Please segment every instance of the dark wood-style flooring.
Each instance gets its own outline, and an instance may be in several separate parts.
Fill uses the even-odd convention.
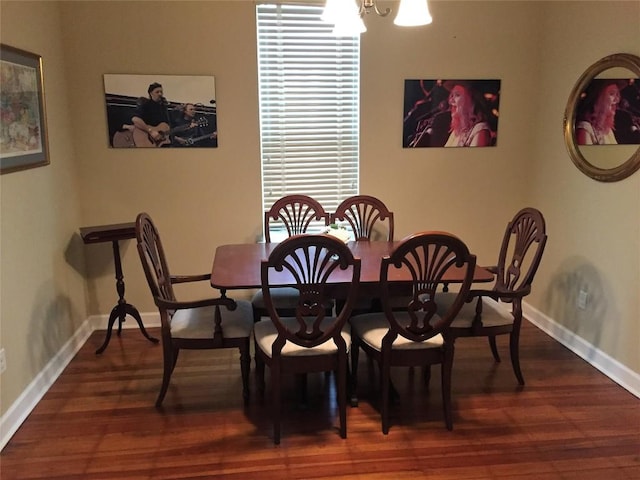
[[[281,446],[272,444],[268,394],[264,406],[253,397],[248,407],[243,407],[237,351],[182,351],[162,411],[153,408],[162,375],[161,346],[149,343],[136,329],[124,330],[121,339],[115,336],[102,356],[93,354],[102,341],[104,332],[95,332],[0,454],[0,476],[3,480],[20,479],[279,479],[566,479],[597,480],[640,479],[640,401],[535,327],[525,321],[521,344],[522,364],[527,386],[519,389],[509,363],[506,337],[499,340],[504,363],[494,364],[485,339],[460,339],[457,343],[453,377],[454,431],[445,430],[441,405],[439,368],[434,368],[430,389],[422,384],[420,372],[404,368],[391,373],[400,398],[393,408],[391,431],[386,437],[381,432],[375,377],[362,354],[360,407],[348,409],[348,438],[344,440],[338,436],[334,389],[322,374],[308,378],[309,408],[299,408],[292,380],[284,393],[285,408]],[[149,333],[160,336],[156,328]]]

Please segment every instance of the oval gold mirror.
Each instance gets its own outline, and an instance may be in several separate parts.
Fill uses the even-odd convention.
[[[586,70],[576,83],[570,94],[564,117],[564,133],[565,141],[570,157],[578,169],[593,179],[604,182],[620,181],[640,169],[640,57],[632,54],[614,54],[601,59]]]

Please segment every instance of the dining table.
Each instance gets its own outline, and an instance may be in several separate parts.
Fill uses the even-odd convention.
[[[219,289],[224,296],[227,290],[250,289],[261,289],[261,261],[267,259],[278,243],[267,243],[226,244],[217,247],[212,266],[210,283],[212,287]],[[360,292],[373,293],[377,291],[380,280],[380,270],[382,258],[391,254],[402,241],[350,241],[346,243],[354,255],[361,260]],[[411,275],[407,269],[390,269],[388,281],[399,284],[411,282]],[[270,280],[271,286],[291,286],[296,285],[294,279],[285,269]],[[464,268],[453,268],[448,270],[442,280],[445,284],[462,282],[464,277]],[[474,282],[490,282],[494,280],[494,276],[488,269],[476,265],[473,278]],[[344,283],[349,282],[349,275],[345,271],[344,278]],[[339,276],[332,280],[337,283],[342,282]]]
[[[261,261],[267,259],[272,251],[279,244],[276,242],[265,243],[229,244],[217,247],[212,266],[210,283],[212,287],[220,290],[222,296],[225,297],[227,290],[252,289],[261,289]],[[360,258],[361,264],[359,295],[377,296],[381,293],[379,289],[382,258],[392,253],[401,241],[360,241],[345,242],[356,258]],[[405,285],[411,285],[411,273],[405,268],[398,269],[394,268],[388,271],[388,279],[397,295],[405,296],[407,292]],[[342,279],[340,272],[330,280],[335,283],[334,298],[344,297],[344,287],[352,280],[347,268],[343,273]],[[269,278],[270,286],[292,286],[297,284],[286,268],[281,272],[276,272],[274,277]],[[453,267],[447,270],[442,280],[446,289],[447,283],[462,283],[466,269]],[[495,276],[485,267],[475,266],[473,282],[492,282]],[[350,405],[358,406],[358,399],[355,392],[351,392]],[[394,397],[398,396],[392,383],[390,392]],[[300,387],[302,392],[303,399],[305,387]],[[304,378],[299,380],[304,385]]]

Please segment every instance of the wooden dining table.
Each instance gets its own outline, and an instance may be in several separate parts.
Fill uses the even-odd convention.
[[[256,289],[261,288],[261,261],[266,259],[278,243],[252,243],[250,244],[231,244],[219,246],[216,250],[211,271],[211,286],[225,294],[227,290],[244,289]],[[361,260],[360,290],[375,292],[379,283],[381,261],[383,257],[388,256],[402,241],[352,241],[347,243],[353,254]],[[390,269],[388,281],[395,283],[411,282],[411,277],[408,271],[403,269]],[[463,281],[464,269],[453,268],[448,271],[443,279],[443,283],[459,283]],[[491,282],[495,276],[485,268],[476,265],[474,275],[474,282]],[[287,286],[295,284],[295,280],[284,270],[280,276],[270,280],[271,285]],[[345,284],[348,276],[345,272]],[[340,282],[339,276],[335,281]]]
[[[279,243],[230,244],[220,246],[216,249],[211,272],[211,286],[220,290],[222,296],[226,296],[227,290],[261,288],[261,263]],[[388,256],[402,241],[352,241],[347,243],[353,254],[361,260],[359,294],[370,296],[379,296],[381,259]],[[398,288],[397,293],[404,296],[407,292],[402,285],[411,283],[411,276],[407,269],[389,269],[388,280]],[[270,286],[292,286],[296,283],[285,268],[275,278],[270,277]],[[464,268],[450,268],[446,273],[442,283],[461,283],[464,277]],[[473,282],[491,282],[495,276],[486,268],[475,266]],[[331,280],[336,283],[334,299],[343,297],[344,292],[342,287],[350,281],[349,272],[345,270],[342,284],[339,274]],[[351,392],[350,404],[357,407],[358,401],[355,392]],[[391,384],[392,394],[397,397],[397,393]],[[300,387],[303,392],[305,387]]]

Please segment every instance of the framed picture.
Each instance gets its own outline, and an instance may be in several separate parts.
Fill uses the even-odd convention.
[[[42,63],[41,56],[2,44],[0,48],[0,109],[0,173],[7,173],[49,164],[43,82]]]
[[[109,147],[116,148],[216,148],[218,144],[215,80],[214,76],[104,74],[104,85],[108,130]]]
[[[424,80],[405,80],[403,127],[403,148],[432,147],[482,147],[495,146],[497,142],[500,92],[500,80],[455,80],[428,79]]]
[[[640,83],[637,78],[596,78],[591,81],[580,95],[576,107],[576,119],[575,124],[576,140],[578,145],[591,145],[640,144]]]

